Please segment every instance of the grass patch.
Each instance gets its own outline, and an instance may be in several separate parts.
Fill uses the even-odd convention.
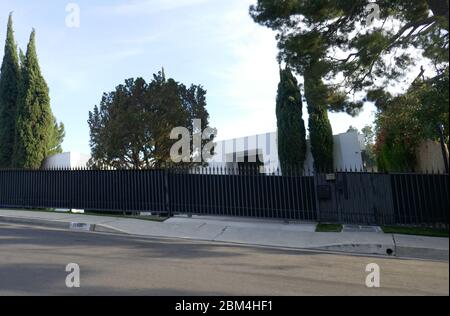
[[[318,224],[316,228],[316,232],[342,232],[343,228],[344,227],[340,224]]]
[[[395,226],[385,226],[387,227],[382,227],[383,231],[388,234],[392,234],[415,235],[420,236],[439,237],[449,237],[449,233],[448,230],[429,228],[417,227]]]

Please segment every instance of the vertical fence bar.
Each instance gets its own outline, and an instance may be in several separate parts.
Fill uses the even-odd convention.
[[[164,173],[164,185],[165,203],[165,210],[170,218],[171,216],[172,218],[172,211],[170,205],[169,185],[170,178],[169,180],[170,174],[170,172],[167,168]]]

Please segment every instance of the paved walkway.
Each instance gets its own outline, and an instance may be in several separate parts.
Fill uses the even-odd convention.
[[[285,248],[319,250],[375,255],[388,255],[400,257],[439,260],[448,260],[449,242],[448,238],[438,238],[385,234],[378,232],[361,232],[319,233],[315,232],[316,223],[285,223],[281,221],[276,221],[215,217],[176,217],[161,223],[136,219],[50,212],[38,212],[11,210],[0,210],[0,221],[24,223],[29,223],[60,228],[69,228],[70,223],[82,223],[91,225],[91,231],[121,233],[151,237],[179,238],[263,246]]]

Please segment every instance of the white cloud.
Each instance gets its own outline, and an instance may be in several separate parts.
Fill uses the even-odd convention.
[[[276,127],[275,107],[277,86],[279,78],[278,71],[278,65],[276,60],[277,52],[275,37],[274,33],[254,23],[248,13],[248,7],[252,1],[241,1],[236,3],[233,9],[221,16],[220,42],[232,57],[233,62],[229,67],[217,69],[211,69],[210,73],[220,82],[220,91],[208,91],[216,97],[226,101],[226,109],[221,109],[221,114],[225,115],[225,119],[212,117],[219,132],[219,138],[223,139],[239,137],[275,131]]]

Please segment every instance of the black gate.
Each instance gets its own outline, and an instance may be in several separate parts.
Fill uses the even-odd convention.
[[[448,194],[448,175],[397,173],[392,174],[356,172],[339,172],[331,174],[319,174],[315,175],[318,197],[319,221],[336,222],[350,224],[375,225],[383,225],[404,224],[409,225],[448,226],[449,219],[448,214],[449,203]]]
[[[394,223],[394,214],[392,206],[392,196],[390,188],[390,175],[382,174],[354,173],[336,173],[336,184],[335,189],[336,193],[337,211],[339,215],[339,222],[354,224],[364,224],[371,225],[375,224],[384,225]]]

